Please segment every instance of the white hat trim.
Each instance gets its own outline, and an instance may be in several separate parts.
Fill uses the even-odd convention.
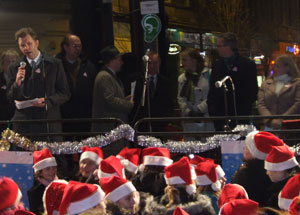
[[[247,136],[245,140],[246,145],[252,155],[253,156],[261,160],[265,160],[267,156],[267,154],[263,152],[262,152],[257,148],[255,143],[254,136],[258,133],[260,132],[258,131],[252,131],[254,132],[250,132]]]
[[[220,165],[216,165],[218,166],[215,168],[217,176],[217,179],[219,179],[225,176],[225,172],[224,171]]]
[[[75,202],[70,203],[70,204],[67,210],[69,215],[78,214],[92,208],[96,206],[104,199],[105,195],[105,194],[102,190],[99,185],[93,184],[99,188],[90,196],[82,200]]]
[[[182,184],[186,184],[186,183],[180,176],[176,176],[168,178],[165,176],[166,183],[169,185]]]
[[[144,156],[143,159],[144,159],[143,162],[144,165],[149,165],[164,166],[168,166],[172,164],[173,162],[173,160],[166,157],[160,156]]]
[[[197,176],[196,180],[196,184],[202,186],[207,185],[211,185],[209,184],[215,183],[209,179],[207,175],[199,175],[201,176]]]
[[[138,166],[137,166],[128,160],[126,159],[122,160],[121,161],[121,162],[125,169],[130,172],[135,173],[138,171]]]
[[[286,210],[288,211],[291,204],[293,200],[294,199],[289,199],[280,197],[281,195],[281,191],[278,196],[278,205],[281,209]]]
[[[44,159],[40,161],[33,166],[34,170],[34,172],[36,172],[43,169],[48,167],[57,166],[56,159],[54,157],[51,157]]]
[[[295,157],[295,156],[290,159],[283,162],[277,163],[273,163],[266,161],[265,160],[264,167],[265,169],[271,171],[281,171],[289,169],[294,167],[298,165],[298,163]]]
[[[46,198],[45,200],[46,197],[46,194],[48,189],[51,185],[53,183],[60,183],[65,184],[69,183],[65,180],[58,179],[53,181],[45,188],[45,191],[44,191],[42,199],[44,208],[47,212]]]
[[[16,206],[20,203],[22,196],[22,194],[19,188],[18,191],[17,197],[15,201],[14,206]]]
[[[197,176],[195,170],[195,168],[191,166],[191,174],[192,180],[196,180]]]
[[[101,178],[107,178],[112,176],[116,176],[122,178],[126,178],[125,176],[124,167],[122,170],[123,177],[119,176],[118,173],[114,172],[115,173],[106,173],[102,171],[99,169],[98,172],[98,176],[99,180]]]
[[[97,153],[90,151],[86,151],[82,153],[80,157],[80,162],[83,160],[88,158],[89,159],[95,162],[96,162],[97,166],[98,164],[99,166],[101,159]]]
[[[124,160],[125,158],[120,155],[117,155],[115,156],[121,160]]]
[[[123,184],[115,189],[109,193],[107,194],[105,198],[114,202],[116,202],[125,196],[137,190],[131,182],[126,182],[128,183]]]

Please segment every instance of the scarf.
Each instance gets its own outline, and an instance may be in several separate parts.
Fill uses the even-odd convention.
[[[193,102],[195,101],[195,98],[194,89],[198,82],[200,75],[200,73],[190,71],[186,71],[185,73],[186,79],[187,79],[182,88],[180,94],[181,97],[185,97],[188,101]]]

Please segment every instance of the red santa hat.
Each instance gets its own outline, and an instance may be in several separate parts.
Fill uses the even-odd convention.
[[[254,131],[249,133],[246,137],[245,143],[248,149],[252,155],[256,158],[261,160],[265,160],[267,156],[267,155],[271,150],[273,145],[274,146],[280,146],[285,145],[283,141],[273,134],[268,132],[262,131]]]
[[[278,199],[278,206],[282,209],[287,211],[288,210],[289,210],[290,205],[292,202],[294,197],[295,197],[299,196],[300,184],[300,174],[298,174],[289,179],[279,194]]]
[[[259,209],[259,203],[256,202],[249,199],[235,199],[237,200],[233,200],[228,203],[225,204],[220,208],[219,215],[252,215],[257,214],[257,210]]]
[[[291,205],[290,203],[289,211],[289,215],[298,215],[300,211],[300,207],[299,196],[298,196],[293,199]]]
[[[81,148],[82,152],[82,153],[80,157],[80,162],[85,159],[87,158],[93,161],[94,161],[98,166],[100,162],[103,158],[103,153],[101,148],[97,147],[91,147],[85,146]]]
[[[44,208],[47,212],[47,215],[59,214],[58,213],[59,207],[61,203],[64,191],[66,186],[67,186],[68,182],[64,180],[55,180],[51,182],[46,188],[43,195],[43,202]]]
[[[0,177],[0,211],[10,207],[18,205],[21,200],[22,196],[22,194],[17,184],[11,179],[6,177],[2,177],[1,179]]]
[[[64,214],[66,213],[70,215],[77,214],[81,213],[92,208],[96,206],[103,200],[104,200],[105,195],[99,185],[93,184],[82,183],[74,181],[69,181],[64,191],[61,203],[59,207],[59,212],[60,214]]]
[[[130,148],[126,147],[121,150],[121,152],[115,157],[118,157],[121,161],[122,164],[126,170],[130,172],[135,173],[138,171],[139,162],[140,152],[141,154],[141,149],[139,148],[134,148],[128,149]]]
[[[149,148],[147,148],[143,149],[143,165],[147,165],[164,166],[168,166],[174,162],[172,161],[174,160],[170,159],[170,153],[168,149],[167,148],[151,147]]]
[[[98,171],[98,178],[109,177],[113,176],[114,175],[119,177],[126,178],[123,165],[122,164],[120,159],[114,156],[109,156],[108,158],[101,160]]]
[[[218,199],[218,205],[220,209],[225,203],[227,203],[231,201],[231,200],[238,199],[249,199],[246,190],[241,185],[235,184],[229,184],[231,183],[227,184],[223,187],[220,195]]]
[[[272,148],[265,161],[265,162],[264,166],[266,170],[273,171],[281,171],[285,170],[290,169],[298,165],[298,163],[294,155],[294,152],[291,151],[287,145],[282,145],[284,146],[276,146]]]
[[[195,169],[197,177],[196,180],[196,184],[200,186],[212,185],[211,186],[211,188],[215,191],[219,191],[221,188],[221,182],[218,180],[225,176],[225,173],[221,167],[221,166],[211,162],[201,162],[200,164],[199,162]]]
[[[105,178],[100,178],[100,183],[102,188],[106,195],[106,197],[105,198],[114,202],[116,202],[125,196],[135,191],[136,191],[136,189],[133,184],[129,181],[123,178],[112,176],[113,177]]]
[[[49,149],[45,148],[42,150],[38,151],[34,151],[33,154],[34,163],[33,168],[34,168],[34,172],[36,172],[43,169],[48,167],[57,166],[56,160],[51,153]]]
[[[177,207],[176,206],[175,212],[174,210],[173,215],[190,215],[182,209],[183,208]]]
[[[214,164],[214,160],[210,158],[205,158],[198,155],[194,155],[193,158],[190,159],[190,165],[195,168],[196,167],[198,163],[205,162],[213,162]]]
[[[14,214],[15,215],[35,215],[35,214],[29,211],[21,209],[19,209],[15,211]]]
[[[182,157],[180,160],[166,167],[165,168],[165,176],[166,182],[168,185],[185,184],[186,186],[186,190],[188,194],[194,194],[196,191],[196,187],[194,183],[193,184],[192,173],[192,169],[190,165],[189,161],[187,157]]]

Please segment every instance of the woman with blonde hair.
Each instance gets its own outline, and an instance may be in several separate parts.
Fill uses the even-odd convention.
[[[294,61],[291,56],[285,55],[281,55],[276,59],[274,67],[274,73],[262,83],[258,93],[258,111],[260,115],[264,115],[268,116],[273,115],[283,115],[300,114],[300,85],[299,72],[297,67]],[[282,119],[268,119],[264,120],[265,130],[281,129],[281,125]]]

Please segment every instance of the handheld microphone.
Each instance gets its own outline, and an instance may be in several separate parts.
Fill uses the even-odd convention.
[[[26,62],[22,61],[20,63],[20,67],[23,69],[25,69],[26,65]],[[25,78],[24,76],[21,81],[23,82]]]
[[[145,54],[142,59],[144,60],[142,61],[146,62],[144,63],[149,62],[149,55],[150,49],[147,49]]]
[[[225,76],[222,80],[218,81],[215,82],[215,86],[218,88],[222,87],[222,86],[225,82],[226,80],[232,78],[229,76]]]

